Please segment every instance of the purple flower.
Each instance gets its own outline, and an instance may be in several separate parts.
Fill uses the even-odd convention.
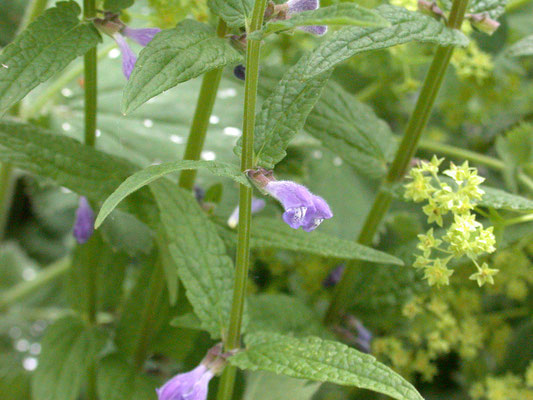
[[[315,10],[319,8],[320,4],[319,0],[290,0],[286,3],[288,7],[288,15],[289,17],[293,14],[311,10]],[[324,35],[327,31],[327,26],[305,26],[299,28],[301,29],[314,34],[319,35]]]
[[[339,265],[332,269],[326,278],[323,280],[322,285],[327,288],[328,287],[332,287],[336,285],[340,280],[341,279],[343,274],[346,267],[346,265],[344,264],[339,264]]]
[[[168,381],[160,388],[156,390],[159,400],[205,400],[207,397],[209,380],[210,381],[214,374],[206,365],[202,363],[194,369],[186,373],[178,374]]]
[[[83,244],[87,242],[93,234],[94,228],[94,213],[86,197],[80,196],[78,208],[76,212],[76,216],[75,223],[73,229],[73,235],[79,244]]]
[[[159,28],[149,28],[135,29],[127,27],[124,27],[121,32],[117,32],[113,34],[113,37],[117,43],[121,51],[122,57],[122,66],[123,72],[127,79],[129,80],[137,59],[136,55],[130,47],[125,39],[126,36],[143,46],[145,46],[153,39],[155,35],[161,31]]]
[[[263,199],[252,198],[251,211],[252,215],[260,211],[265,207],[266,203]],[[232,227],[233,228],[237,227],[239,219],[239,206],[237,206],[232,213],[227,222],[228,226]]]
[[[143,28],[137,29],[126,26],[122,30],[122,34],[127,37],[133,40],[142,46],[146,46],[154,37],[158,33],[162,30],[158,28]]]
[[[243,64],[239,64],[234,68],[233,73],[235,77],[241,80],[245,80],[245,67]]]

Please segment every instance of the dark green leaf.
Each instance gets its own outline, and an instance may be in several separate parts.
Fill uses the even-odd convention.
[[[297,379],[282,375],[262,371],[260,372],[250,372],[246,374],[246,382],[245,391],[243,396],[243,400],[278,400],[283,399],[306,400],[310,400],[320,387],[320,383]]]
[[[104,10],[108,11],[112,11],[116,12],[130,7],[134,4],[134,0],[104,0]]]
[[[478,203],[479,206],[515,211],[529,211],[533,210],[533,201],[524,197],[512,194],[499,189],[485,186],[481,186],[481,188],[485,193],[482,198]]]
[[[254,0],[208,0],[208,5],[214,14],[221,16],[229,26],[238,28],[244,26],[246,21],[251,15],[254,4]]]

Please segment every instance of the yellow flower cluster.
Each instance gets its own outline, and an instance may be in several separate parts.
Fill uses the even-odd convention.
[[[435,238],[433,228],[418,236],[420,241],[417,247],[422,253],[417,258],[413,266],[424,270],[424,276],[430,286],[436,285],[440,286],[449,284],[449,279],[453,272],[447,265],[451,259],[466,256],[473,261],[477,268],[477,272],[471,275],[469,279],[476,280],[479,286],[483,286],[487,282],[493,284],[495,275],[499,270],[489,268],[487,263],[478,264],[477,258],[486,253],[491,253],[495,251],[495,238],[493,232],[493,227],[485,228],[476,220],[476,216],[472,212],[476,202],[480,200],[484,192],[478,187],[485,179],[477,175],[477,170],[469,166],[466,160],[460,167],[452,163],[449,169],[445,170],[443,174],[451,178],[453,182],[448,183],[440,179],[438,175],[440,165],[443,160],[434,156],[430,162],[423,161],[410,171],[411,182],[406,183],[404,197],[417,202],[428,201],[422,209],[426,215],[428,224],[434,223],[441,227],[445,224],[443,217],[449,213],[453,214],[453,221],[440,238]],[[439,251],[447,256],[444,258],[432,258],[433,251]],[[441,247],[445,242],[447,247]]]
[[[469,44],[466,48],[456,48],[452,57],[451,61],[459,78],[463,80],[474,79],[479,85],[490,76],[494,68],[493,62],[491,56],[480,49],[475,41],[471,40]]]
[[[531,384],[528,380],[528,374],[532,368],[531,364],[526,373],[525,381],[519,376],[510,373],[503,376],[488,376],[484,382],[478,382],[471,387],[470,395],[473,400],[533,400],[533,388]]]

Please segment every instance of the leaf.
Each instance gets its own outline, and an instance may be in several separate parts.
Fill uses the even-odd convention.
[[[444,24],[428,16],[415,12],[410,12],[404,8],[387,5],[383,5],[375,9],[379,14],[390,22],[392,26],[383,28],[373,28],[345,27],[331,34],[321,42],[310,55],[304,68],[301,72],[301,79],[306,80],[321,74],[353,56],[362,52],[386,48],[413,41],[434,43],[443,46],[452,45],[465,46],[469,41],[461,32],[447,28]]]
[[[533,210],[533,201],[524,197],[512,194],[499,189],[485,186],[481,186],[481,188],[485,193],[482,198],[478,203],[479,206],[488,207],[496,209],[501,209],[513,211],[529,211]]]
[[[165,163],[151,166],[134,174],[124,181],[103,204],[97,217],[95,223],[95,227],[98,228],[106,218],[124,198],[146,185],[168,174],[182,170],[205,168],[210,172],[218,176],[228,177],[241,184],[250,187],[252,186],[237,165],[222,162],[198,160],[181,160],[181,161]]]
[[[287,71],[276,88],[263,103],[255,125],[255,140],[254,145],[256,160],[256,164],[271,169],[285,157],[288,144],[296,134],[302,129],[306,119],[319,97],[324,86],[328,81],[331,71],[325,73],[308,80],[303,79],[302,72],[306,67],[308,56],[303,56],[298,63]],[[241,151],[242,142],[240,139],[234,152],[239,155]]]
[[[105,357],[99,364],[97,379],[97,389],[99,398],[107,400],[155,400],[157,396],[155,391],[156,383],[153,379],[140,374],[116,353]]]
[[[325,88],[320,99],[308,117],[305,126],[307,132],[322,142],[322,144],[365,175],[375,178],[383,177],[387,170],[387,164],[393,157],[396,144],[393,134],[388,125],[376,115],[370,107],[360,102],[352,95],[348,93],[336,84],[330,83]]]
[[[533,55],[533,34],[522,39],[515,43],[507,50],[507,55],[515,57],[524,56],[528,56]]]
[[[104,10],[109,11],[117,12],[123,9],[129,8],[130,7],[134,4],[134,0],[104,0]]]
[[[280,220],[269,218],[258,218],[253,220],[252,229],[252,239],[251,244],[252,248],[276,248],[314,254],[326,257],[331,257],[343,259],[355,259],[378,263],[382,263],[398,265],[403,265],[403,261],[391,255],[359,244],[353,241],[341,239],[333,236],[316,231],[308,233],[301,230],[296,230],[291,228]]]
[[[32,173],[51,179],[57,184],[65,187],[95,202],[103,201],[129,176],[136,170],[134,166],[122,159],[101,152],[67,137],[54,135],[47,131],[29,124],[3,119],[0,123],[0,160],[11,163],[17,167]],[[143,191],[135,195],[125,205],[129,211],[134,212],[145,220],[150,218],[153,208],[153,201],[149,192]]]
[[[284,375],[279,375],[262,371],[260,372],[250,372],[246,374],[246,382],[243,400],[274,400],[287,399],[310,400],[317,391],[321,384],[304,380],[291,378]]]
[[[325,25],[350,25],[368,27],[383,27],[390,26],[389,22],[378,14],[373,11],[353,3],[342,3],[326,7],[319,8],[315,10],[305,11],[295,14],[285,20],[271,20],[259,31],[253,33],[250,38],[258,40],[271,33],[287,30],[302,26]]]
[[[170,252],[178,268],[178,274],[186,290],[186,295],[193,307],[195,313],[201,321],[203,329],[209,332],[213,338],[220,338],[226,330],[229,319],[233,286],[234,272],[233,262],[227,254],[224,244],[216,232],[216,227],[207,217],[191,194],[175,185],[169,181],[163,180],[153,183],[150,187],[156,199],[161,215],[161,220],[168,238]]]
[[[99,35],[92,23],[79,21],[80,7],[73,1],[58,2],[56,6],[47,10],[0,53],[0,116],[39,84],[44,82],[63,69],[73,60],[77,57],[84,54],[101,40]]]
[[[424,400],[410,383],[371,356],[360,352],[341,343],[322,339],[314,337],[298,338],[280,335],[269,332],[246,335],[246,350],[238,353],[228,359],[231,364],[240,368],[254,371],[263,370],[298,378],[329,382],[349,386],[354,386],[371,390],[390,396],[398,400]]]
[[[468,10],[470,14],[483,13],[487,13],[490,18],[496,19],[502,15],[505,11],[505,7],[507,3],[507,0],[472,0],[469,4]]]
[[[208,0],[208,5],[213,13],[223,18],[227,24],[231,27],[239,28],[244,26],[247,19],[251,16],[254,4],[253,0]]]
[[[104,239],[116,250],[123,251],[132,257],[144,254],[148,255],[153,247],[153,243],[152,232],[148,226],[140,221],[132,215],[115,209],[110,216],[101,227],[101,233]]]
[[[160,33],[141,51],[132,74],[124,90],[122,109],[125,114],[131,112],[150,99],[182,82],[192,79],[210,70],[223,67],[228,64],[236,63],[242,58],[239,52],[233,48],[227,40],[217,37],[214,32],[208,25],[188,19],[181,22],[173,29],[165,30]]]
[[[98,353],[102,348],[104,344],[103,336],[94,328],[89,328],[79,319],[72,317],[67,317],[56,322],[48,328],[42,342],[42,353],[39,359],[39,365],[32,377],[32,386],[33,400],[74,400],[78,398],[82,386],[86,377],[88,366],[93,363]]]

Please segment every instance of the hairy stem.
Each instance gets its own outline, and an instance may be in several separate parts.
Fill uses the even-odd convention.
[[[386,192],[383,188],[401,180],[406,172],[410,161],[416,152],[420,138],[428,120],[453,52],[453,46],[438,47],[425,79],[414,110],[408,123],[406,130],[387,175],[376,197],[358,238],[358,242],[365,245],[370,245],[378,229],[392,202],[392,195]],[[326,322],[333,324],[337,323],[345,308],[349,307],[353,298],[353,291],[357,276],[357,268],[347,268],[345,273],[335,290],[329,309],[325,316]],[[460,29],[463,20],[468,0],[454,0],[447,25],[453,29]]]
[[[240,184],[239,203],[239,215],[238,236],[235,279],[228,334],[225,339],[225,350],[228,351],[239,347],[244,306],[244,301],[249,268],[249,247],[251,223],[251,211],[252,189]],[[246,63],[245,90],[242,143],[241,166],[242,171],[253,168],[254,148],[254,133],[257,93],[259,74],[259,64],[261,41],[248,40],[247,46]],[[232,398],[236,372],[235,367],[227,366],[223,374],[218,390],[217,400],[228,400]],[[256,0],[248,34],[262,28],[266,0]]]
[[[199,160],[204,146],[207,131],[223,70],[223,67],[206,72],[203,78],[199,95],[184,154],[183,159],[188,160]],[[185,189],[192,190],[197,172],[195,169],[181,171],[179,185]],[[227,27],[224,21],[220,18],[217,28],[217,36],[223,38],[227,32]]]

